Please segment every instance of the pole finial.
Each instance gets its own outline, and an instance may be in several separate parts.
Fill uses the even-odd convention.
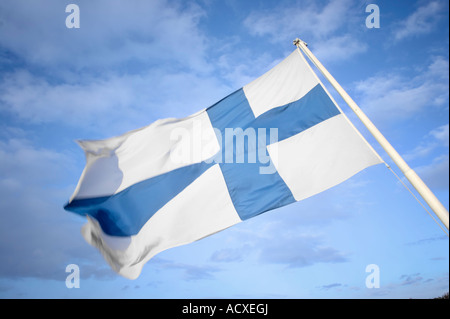
[[[300,44],[301,43],[303,43],[306,47],[307,45],[307,43],[303,41],[298,38],[296,38],[293,42],[294,45],[298,47]]]

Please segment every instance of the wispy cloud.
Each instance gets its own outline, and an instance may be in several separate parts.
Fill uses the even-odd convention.
[[[310,266],[321,263],[344,263],[349,261],[349,254],[338,250],[324,241],[324,236],[316,231],[306,231],[304,227],[299,226],[293,230],[292,225],[310,226],[315,224],[315,221],[309,222],[307,217],[302,225],[301,219],[295,220],[295,216],[283,216],[282,212],[277,212],[273,221],[270,217],[264,219],[263,223],[259,225],[260,220],[245,221],[246,225],[230,231],[231,236],[226,247],[219,249],[212,253],[210,260],[215,262],[228,263],[247,262],[250,260],[255,260],[262,264],[278,264],[285,267],[292,268],[300,268]],[[319,226],[323,228],[324,224],[323,221]],[[321,216],[322,221],[327,218]],[[251,222],[254,226],[248,226]],[[287,227],[288,223],[291,227]]]
[[[404,155],[405,160],[410,160],[427,156],[432,152],[438,148],[444,148],[448,149],[449,143],[449,125],[445,124],[434,129],[429,132],[423,139],[418,146],[411,151]]]
[[[66,17],[65,4],[58,1],[50,0],[28,3],[7,0],[0,3],[0,51],[27,62],[15,64],[5,69],[0,78],[0,110],[26,123],[41,124],[54,123],[75,126],[80,129],[103,131],[104,136],[121,134],[126,130],[146,125],[159,118],[170,117],[184,117],[209,106],[233,90],[218,80],[212,72],[216,67],[207,60],[209,44],[199,25],[205,14],[204,10],[194,3],[184,4],[165,1],[129,1],[125,6],[116,1],[79,2],[81,27],[77,29],[67,29],[64,22]]]
[[[0,5],[0,19],[2,23],[0,30],[0,45],[25,59],[29,64],[42,65],[54,71],[63,66],[66,71],[70,70],[88,72],[92,70],[106,72],[113,67],[117,69],[125,66],[128,72],[133,69],[137,71],[157,62],[164,63],[177,61],[178,67],[207,68],[205,61],[206,37],[199,31],[198,24],[204,13],[202,9],[194,3],[183,5],[163,0],[159,1],[128,1],[126,5],[120,5],[119,1],[79,1],[81,25],[79,29],[67,29],[64,22],[67,15],[65,11],[66,3],[52,0],[44,0],[37,2],[2,1]]]
[[[403,275],[400,277],[401,283],[400,281],[400,285],[404,286],[416,284],[424,282],[424,279],[419,272],[414,274]]]
[[[428,238],[421,239],[413,242],[409,242],[405,244],[408,245],[414,246],[417,245],[429,244],[438,241],[447,240],[448,238],[447,236],[443,235],[441,236],[436,236]]]
[[[160,269],[172,269],[181,270],[183,273],[184,280],[191,281],[209,279],[213,279],[215,273],[221,270],[220,268],[214,266],[208,265],[195,265],[177,262],[172,261],[160,258],[155,258],[152,264]]]
[[[92,266],[92,261],[100,261],[101,257],[88,247],[80,236],[73,238],[72,234],[82,225],[63,213],[62,206],[70,192],[60,185],[65,177],[74,167],[74,163],[66,153],[35,146],[27,139],[10,138],[0,142],[0,191],[2,198],[0,206],[0,252],[2,259],[0,266],[0,278],[19,278],[30,277],[44,279],[64,280],[66,275],[64,271],[67,264],[76,263],[83,266],[83,278],[94,276],[98,278],[103,278],[113,275],[111,271]]]
[[[439,189],[449,189],[449,158],[448,154],[444,154],[433,159],[433,160],[430,164],[419,166],[414,168],[418,175],[421,176],[424,181],[429,187]]]
[[[349,34],[341,36],[337,36],[321,41],[314,45],[314,52],[320,59],[328,62],[344,60],[348,59],[353,56],[364,52],[368,49],[368,45],[362,41]]]
[[[433,57],[431,62],[426,69],[418,71],[416,76],[403,76],[401,71],[379,74],[362,81],[357,82],[355,85],[356,94],[359,95],[360,103],[364,108],[374,119],[383,121],[407,119],[422,112],[427,108],[432,107],[447,107],[448,95],[448,71],[449,69],[448,60],[441,56]]]
[[[345,24],[348,13],[351,8],[352,1],[346,0],[337,0],[333,1],[329,1],[323,6],[313,1],[305,1],[300,5],[279,5],[276,10],[266,11],[254,11],[244,20],[244,24],[251,34],[259,36],[267,36],[271,42],[278,42],[291,40],[300,34],[308,33],[317,38],[322,38],[330,35]]]
[[[393,35],[395,40],[398,41],[411,37],[415,37],[426,34],[432,31],[435,26],[441,15],[443,3],[438,1],[432,1],[418,8],[410,15],[406,19],[400,23],[394,31]]]
[[[428,162],[414,167],[415,170],[422,178],[426,182],[428,186],[434,189],[449,189],[449,158],[448,154],[449,140],[449,124],[445,124],[433,129],[425,135],[417,146],[412,150],[403,155],[406,161],[412,161],[421,160],[423,161],[428,159]]]
[[[440,256],[438,257],[434,257],[430,258],[430,260],[437,261],[444,261],[448,259],[448,258]]]
[[[258,235],[254,236],[252,245],[255,254],[261,263],[280,264],[290,268],[298,268],[310,266],[319,263],[340,263],[349,261],[348,255],[323,242],[323,237],[316,232],[311,234],[307,232],[299,230],[300,229],[287,231],[283,225],[288,221],[277,221],[265,224],[264,229]]]
[[[428,134],[433,137],[438,141],[442,144],[441,145],[448,147],[449,145],[449,124],[445,124],[447,125],[443,125],[433,130]]]
[[[431,276],[422,272],[416,272],[412,273],[404,273],[395,278],[388,280],[384,276],[380,288],[374,289],[365,289],[361,291],[361,296],[365,298],[423,298],[427,299],[440,296],[448,290],[448,274]]]
[[[111,133],[116,135],[123,132],[125,128],[135,127],[137,122],[144,126],[158,118],[171,117],[175,114],[183,117],[207,107],[213,103],[219,97],[230,92],[230,88],[219,83],[214,78],[199,76],[190,73],[178,72],[174,73],[164,72],[160,69],[154,69],[141,75],[113,75],[100,78],[86,77],[82,83],[51,82],[48,78],[22,70],[13,71],[0,82],[0,109],[28,123],[36,124],[53,123],[75,126],[80,129],[106,129],[113,126],[117,131]]]
[[[344,285],[340,283],[335,283],[331,284],[325,285],[319,287],[319,289],[324,290],[329,290],[333,288],[343,287]]]
[[[225,248],[214,252],[211,257],[211,260],[215,262],[238,262],[243,260],[243,252],[242,254],[244,248],[239,248],[241,249],[235,248],[236,249],[229,248]]]
[[[309,266],[318,263],[340,263],[348,261],[348,257],[343,253],[330,246],[324,244],[319,236],[305,235],[284,234],[277,237],[277,240],[269,239],[261,239],[261,247],[259,254],[259,260],[262,262],[280,264],[295,268]]]
[[[274,43],[286,42],[291,41],[300,35],[306,42],[312,41],[315,54],[321,59],[328,62],[347,59],[355,55],[363,52],[367,50],[367,46],[363,41],[359,39],[358,33],[353,31],[358,29],[350,27],[358,24],[357,19],[354,19],[356,6],[355,2],[350,0],[333,0],[325,3],[313,1],[305,1],[300,4],[282,5],[278,6],[276,10],[265,11],[261,10],[252,11],[244,21],[244,25],[250,34],[267,39]]]

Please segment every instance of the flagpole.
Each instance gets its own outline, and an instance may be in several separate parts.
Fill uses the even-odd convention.
[[[394,162],[397,165],[404,175],[438,217],[448,230],[449,228],[449,214],[447,210],[428,187],[416,173],[404,160],[375,126],[354,101],[320,62],[307,47],[307,44],[298,38],[294,40],[294,44],[305,53],[305,54],[321,72],[325,77],[354,112]]]

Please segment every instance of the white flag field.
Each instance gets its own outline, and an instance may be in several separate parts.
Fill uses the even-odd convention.
[[[326,190],[346,180],[366,168],[384,162],[338,107],[297,48],[290,55],[268,72],[211,106],[183,119],[162,119],[142,128],[106,140],[84,140],[78,142],[86,154],[86,164],[76,188],[65,209],[88,218],[82,229],[82,234],[88,243],[96,247],[115,271],[126,278],[134,279],[139,276],[145,263],[161,251],[198,240],[260,214],[309,197]]]

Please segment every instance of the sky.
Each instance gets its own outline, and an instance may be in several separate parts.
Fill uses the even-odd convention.
[[[341,184],[310,198],[263,214],[193,243],[164,251],[146,263],[138,280],[128,280],[113,272],[99,252],[85,242],[79,232],[86,219],[62,209],[75,188],[85,163],[84,154],[74,141],[78,139],[101,139],[119,135],[167,117],[182,118],[208,107],[266,72],[295,50],[292,41],[298,37],[307,42],[310,49],[448,209],[449,199],[449,11],[447,1],[359,1],[355,0],[247,1],[231,0],[159,1],[111,1],[1,0],[0,10],[0,298],[299,298],[434,298],[449,290],[449,239],[444,232],[384,165],[370,167]],[[324,80],[325,84],[343,110],[375,149],[397,174],[401,173],[344,102]],[[80,28],[66,28],[66,5],[78,4],[80,16]],[[76,264],[80,271],[80,288],[68,288],[66,266]],[[379,5],[380,28],[367,28],[368,4]],[[379,288],[368,288],[366,281],[373,273],[365,269],[374,264],[379,271]]]

